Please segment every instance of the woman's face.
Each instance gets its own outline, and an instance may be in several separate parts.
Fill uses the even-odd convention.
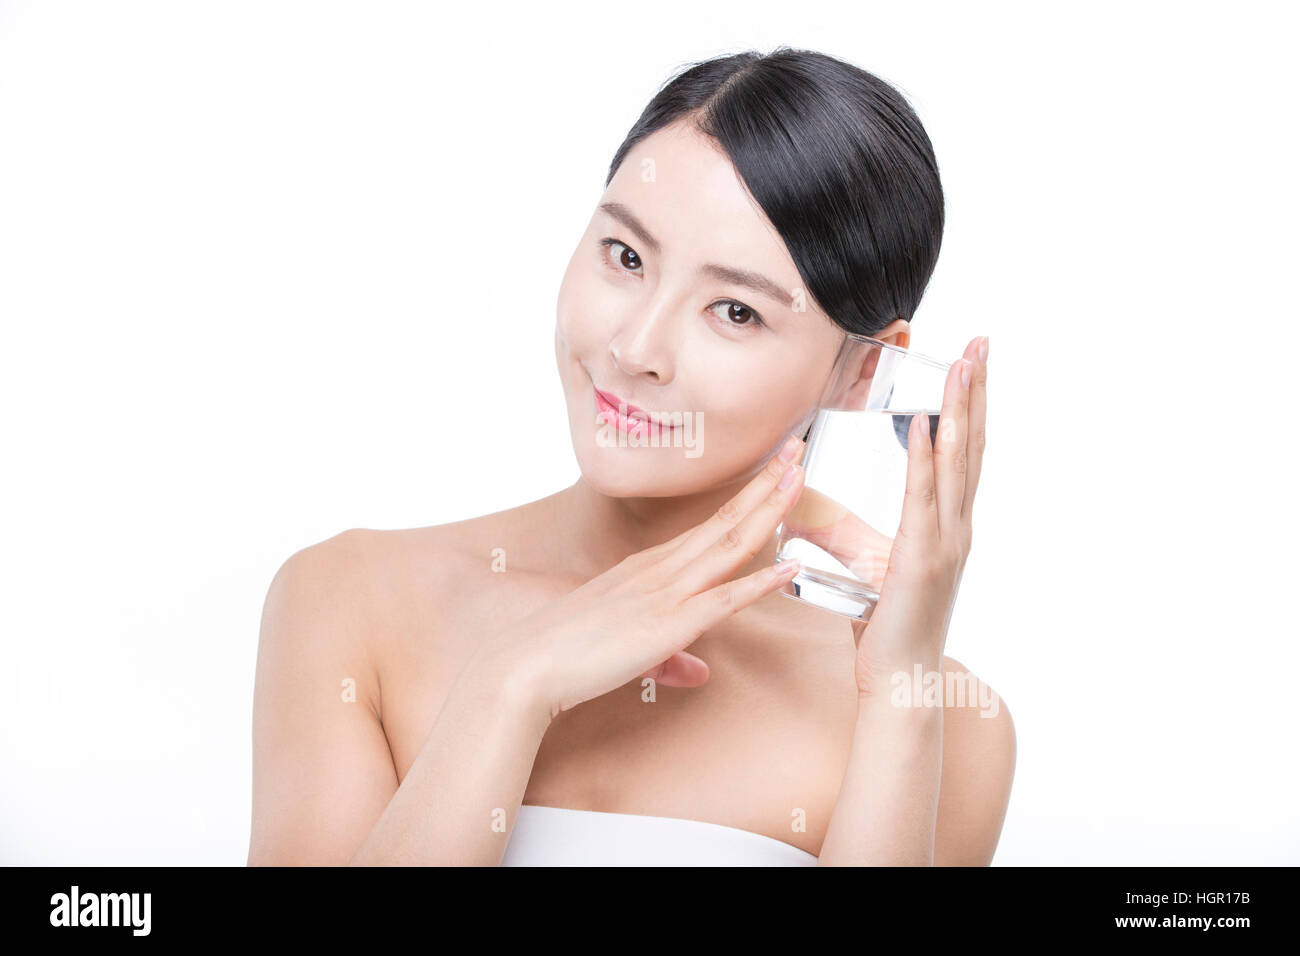
[[[658,497],[690,494],[748,477],[769,458],[815,406],[831,371],[844,334],[801,292],[802,280],[782,240],[742,184],[732,164],[712,140],[680,121],[645,138],[628,154],[604,194],[566,269],[558,298],[556,350],[575,450],[584,478],[598,491],[616,497]],[[642,410],[663,424],[657,429],[639,413],[623,419],[596,391],[618,404]]]

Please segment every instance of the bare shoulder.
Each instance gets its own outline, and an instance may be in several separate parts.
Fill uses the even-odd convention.
[[[536,529],[542,525],[533,502],[502,511],[443,524],[403,529],[350,528],[293,553],[276,573],[268,597],[267,614],[290,613],[311,618],[307,623],[318,639],[350,643],[354,652],[369,661],[376,696],[382,670],[407,663],[412,652],[427,661],[449,643],[456,644],[472,622],[497,596],[498,571],[509,559],[513,573],[536,549]],[[523,571],[510,576],[518,581]]]
[[[420,734],[432,718],[419,708],[436,707],[430,691],[451,674],[465,628],[467,608],[483,602],[481,582],[470,579],[479,563],[473,555],[485,542],[508,535],[512,521],[485,517],[446,525],[400,530],[351,528],[293,552],[278,566],[265,595],[258,643],[253,712],[253,815],[248,858],[250,864],[337,864],[349,860],[398,787]],[[403,727],[409,732],[394,737],[392,730]]]
[[[350,528],[292,553],[276,573],[269,592],[275,606],[291,604],[298,613],[311,615],[322,632],[365,638],[376,650],[386,635],[401,632],[406,624],[445,603],[442,599],[473,566],[474,541],[483,537],[492,515],[439,525],[405,529]]]
[[[956,659],[945,656],[942,665],[944,676],[944,711],[941,784],[934,858],[935,865],[988,865],[992,861],[1006,815],[1016,763],[1016,735],[1011,713],[1006,703],[996,691]]]
[[[345,669],[359,700],[377,709],[377,685],[374,666],[364,639],[377,601],[377,582],[383,580],[380,565],[384,551],[369,529],[349,529],[294,551],[282,562],[272,578],[263,605],[259,651],[259,674],[266,670],[270,661],[284,657],[286,666],[293,662],[295,671],[301,673],[310,661],[330,660]]]
[[[253,710],[253,805],[248,861],[250,865],[339,864],[348,860],[397,787],[397,778],[380,720],[378,670],[365,637],[375,598],[372,577],[376,555],[367,533],[351,529],[293,552],[274,573],[265,598],[258,644]]]

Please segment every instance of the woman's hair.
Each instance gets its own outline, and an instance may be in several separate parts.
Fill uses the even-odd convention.
[[[786,244],[809,295],[838,326],[851,333],[874,336],[896,318],[913,319],[939,255],[944,218],[943,194],[931,142],[912,108],[897,90],[871,73],[827,55],[783,46],[766,55],[751,51],[694,62],[670,79],[647,105],[613,158],[605,185],[609,184],[629,151],[645,137],[685,116],[723,148],[750,192]]]

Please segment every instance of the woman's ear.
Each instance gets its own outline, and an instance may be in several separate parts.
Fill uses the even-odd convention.
[[[842,367],[836,376],[837,380],[826,407],[848,410],[860,410],[865,408],[872,390],[874,377],[881,358],[882,348],[871,343],[851,339],[846,349],[842,351],[839,361]],[[878,334],[869,337],[874,340],[905,349],[910,341],[910,323],[901,317],[895,319]]]
[[[871,337],[902,349],[908,349],[910,342],[910,322],[898,316],[878,334]]]
[[[860,410],[866,408],[882,349],[877,346],[866,343],[855,343],[856,354],[851,357],[855,363],[846,379],[848,385],[843,394],[837,401],[834,407],[851,410]]]

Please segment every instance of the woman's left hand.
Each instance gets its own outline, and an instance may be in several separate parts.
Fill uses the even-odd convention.
[[[854,637],[858,644],[855,672],[860,697],[888,691],[892,673],[911,674],[916,663],[938,672],[943,657],[949,622],[971,543],[973,503],[981,468],[985,439],[988,338],[980,337],[970,341],[962,359],[954,362],[947,380],[936,439],[931,449],[927,415],[913,415],[908,441],[907,486],[900,525],[892,545],[880,597],[867,622],[853,622]],[[969,383],[962,381],[968,370]]]

